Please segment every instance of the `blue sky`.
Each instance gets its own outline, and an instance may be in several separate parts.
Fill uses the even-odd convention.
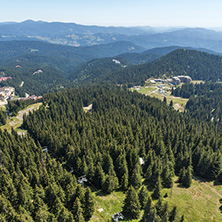
[[[50,21],[73,22],[81,24],[95,25],[116,26],[176,26],[199,27],[222,27],[222,1],[216,0],[137,0],[1,0],[0,17],[0,22],[11,21],[16,21],[20,22],[29,19],[36,20]]]

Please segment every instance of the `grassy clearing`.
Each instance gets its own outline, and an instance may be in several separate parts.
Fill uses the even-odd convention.
[[[111,193],[110,195],[106,195],[102,193],[99,191],[95,192],[94,191],[94,195],[96,203],[95,212],[92,218],[91,218],[90,222],[104,222],[111,221],[112,214],[122,211],[123,203],[123,202],[125,198],[125,193],[119,191]],[[142,217],[143,212],[141,212],[141,216],[140,219],[134,220],[128,220],[126,221],[133,222],[139,222]]]
[[[217,185],[215,186],[213,182],[201,182],[193,180],[191,187],[187,189],[180,186],[176,182],[179,178],[175,177],[175,181],[173,189],[162,189],[161,193],[163,197],[167,193],[168,198],[164,198],[164,201],[168,201],[169,209],[172,210],[173,206],[177,206],[178,216],[185,215],[185,222],[217,222],[222,221],[222,215],[219,210],[220,205],[219,200],[220,198],[217,194],[217,192],[222,195],[222,185]],[[111,216],[116,213],[122,210],[123,202],[125,198],[125,193],[121,192],[114,192],[109,195],[103,195],[98,191],[94,193],[96,204],[96,209],[94,215],[90,221],[93,222],[99,221],[103,222],[111,221]],[[136,220],[127,220],[133,222],[139,222],[140,219]],[[142,211],[141,216],[142,218],[143,213]],[[152,193],[150,191],[150,196]]]
[[[163,84],[167,86],[164,89],[164,90],[166,93],[166,95],[163,95],[165,94],[159,92],[159,88],[155,85],[150,85],[143,87],[142,86],[140,90],[137,90],[139,93],[147,95],[160,99],[162,102],[165,96],[166,97],[168,105],[169,105],[171,100],[173,101],[174,108],[177,110],[182,111],[180,112],[184,111],[185,106],[188,100],[180,97],[175,97],[170,95],[171,93],[171,89],[167,84]]]
[[[153,91],[157,89],[154,87],[149,87],[145,88],[147,87],[142,87],[139,91],[139,93],[144,94],[149,94]]]
[[[107,221],[111,219],[111,216],[115,213],[119,212],[122,210],[123,202],[125,198],[125,194],[122,192],[114,192],[109,195],[102,194],[100,191],[96,191],[98,192],[94,192],[96,204],[95,212],[93,217],[92,217],[90,221],[93,222]]]
[[[20,128],[23,122],[23,115],[29,113],[29,111],[33,111],[39,109],[39,107],[43,104],[41,103],[35,103],[37,104],[33,104],[27,107],[23,110],[19,111],[19,112],[17,116],[8,118],[6,124],[0,127],[1,130],[5,130],[5,129],[9,132],[11,132],[12,127],[13,128],[20,134],[26,134],[27,132],[27,131]]]
[[[203,183],[193,180],[192,185],[189,189],[180,187],[177,183],[175,183],[172,192],[172,196],[166,199],[171,207],[175,205],[177,206],[179,215],[185,215],[186,221],[199,222],[217,222],[222,221],[222,215],[219,210],[220,205],[219,202],[219,197],[213,192],[216,187],[209,188],[207,182],[203,182]],[[166,192],[170,192],[167,189]],[[222,190],[222,186],[221,187]]]

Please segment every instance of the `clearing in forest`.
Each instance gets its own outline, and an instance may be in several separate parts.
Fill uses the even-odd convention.
[[[0,127],[1,131],[2,130],[6,129],[8,132],[11,132],[11,129],[14,128],[20,135],[28,133],[27,132],[27,131],[20,128],[22,126],[23,120],[23,115],[29,113],[29,111],[33,111],[39,109],[39,107],[43,104],[41,103],[37,103],[30,105],[24,109],[18,112],[18,115],[14,117],[9,117],[7,120],[6,124]]]
[[[173,206],[177,206],[178,217],[184,215],[185,219],[185,222],[218,222],[222,221],[222,214],[219,209],[221,204],[219,203],[220,195],[222,195],[222,185],[220,184],[216,185],[212,182],[208,182],[196,177],[192,181],[192,186],[189,188],[185,188],[175,181],[179,180],[176,176],[174,185],[172,189],[162,189],[161,193],[163,197],[167,192],[167,197],[162,200],[168,202],[169,209],[173,209]],[[99,191],[95,191],[97,192],[93,192],[95,197],[96,205],[95,211],[93,216],[90,220],[90,222],[111,221],[111,217],[113,214],[121,211],[123,206],[123,202],[125,198],[125,193],[120,191],[111,193],[110,195],[105,195]],[[139,219],[137,220],[130,220],[130,222],[138,222],[141,220]],[[141,213],[141,219],[143,212],[143,210]],[[150,191],[150,196],[152,193]],[[156,203],[156,201],[153,202]]]
[[[166,84],[162,84],[159,86],[166,85],[162,87],[158,87],[157,85],[150,85],[141,87],[139,90],[135,90],[138,92],[142,94],[144,94],[148,96],[157,98],[161,100],[162,101],[164,100],[164,96],[167,100],[167,104],[169,105],[172,99],[173,105],[173,106],[175,109],[180,111],[180,112],[184,111],[186,103],[187,103],[188,99],[183,98],[179,97],[172,96],[171,93],[171,88]],[[134,89],[133,91],[135,91]]]

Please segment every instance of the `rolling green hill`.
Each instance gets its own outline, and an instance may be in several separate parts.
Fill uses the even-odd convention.
[[[69,79],[74,81],[76,85],[80,84],[84,84],[97,83],[104,75],[108,75],[112,76],[113,73],[118,70],[124,70],[126,67],[131,65],[129,62],[124,59],[120,58],[118,61],[116,58],[103,58],[101,59],[95,59],[81,65],[75,68],[73,72],[70,73]],[[104,83],[106,82],[105,80]]]
[[[83,61],[88,61],[91,59],[95,58],[110,57],[118,55],[122,53],[131,52],[140,52],[144,51],[144,48],[138,46],[130,42],[123,41],[106,44],[97,45],[93,46],[79,47],[66,46],[62,45],[52,44],[41,41],[0,41],[0,59],[5,59],[23,55],[30,53],[40,55],[53,56],[62,57],[71,59],[72,58],[78,58]]]
[[[196,80],[213,81],[217,81],[222,78],[222,58],[221,56],[209,54],[204,52],[200,52],[195,50],[182,49],[178,49],[152,62],[140,65],[135,66],[131,66],[123,70],[119,70],[110,74],[97,75],[98,82],[104,82],[133,85],[144,84],[145,80],[151,77],[163,77],[161,76],[170,77],[180,75],[189,75],[192,79]]]
[[[40,95],[51,91],[55,91],[65,87],[70,87],[73,85],[67,79],[70,74],[75,68],[75,67],[88,61],[94,58],[107,57],[115,56],[123,52],[133,51],[138,52],[143,51],[143,48],[137,46],[129,42],[117,42],[105,45],[85,47],[76,47],[57,45],[36,41],[10,41],[8,42],[0,42],[0,68],[2,73],[7,76],[11,76],[12,80],[0,83],[1,86],[7,85],[15,87],[18,94],[24,96],[24,93]],[[116,65],[115,69],[112,63],[108,69],[109,64],[104,66],[104,69],[108,75],[108,70],[117,70],[120,66]],[[34,72],[39,69],[44,71],[41,74],[33,75]],[[77,79],[84,79],[79,74],[75,74]],[[21,82],[25,82],[21,89],[20,85]],[[104,62],[100,62],[101,67]],[[79,67],[76,71],[80,71]]]

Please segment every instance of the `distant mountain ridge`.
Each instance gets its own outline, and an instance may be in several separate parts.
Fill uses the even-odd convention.
[[[222,32],[215,31],[202,28],[191,28],[159,29],[151,27],[113,27],[91,26],[81,25],[73,23],[52,22],[36,21],[28,20],[20,23],[15,23],[11,22],[7,23],[0,23],[0,41],[13,40],[40,40],[52,43],[76,46],[88,46],[104,44],[120,41],[128,41],[147,49],[159,47],[165,47],[174,46],[198,48],[204,48],[222,53]]]
[[[217,52],[202,48],[183,47],[177,46],[170,46],[168,47],[160,47],[147,50],[141,53],[127,53],[121,54],[116,58],[121,58],[126,59],[126,60],[134,65],[144,64],[153,61],[178,49],[183,49],[196,50],[201,52],[205,52],[209,54],[220,55],[222,54]]]
[[[123,53],[130,52],[140,52],[144,51],[144,48],[138,46],[132,43],[124,41],[120,42],[116,42],[108,44],[104,44],[92,46],[82,47],[76,47],[52,44],[46,42],[38,41],[7,41],[1,42],[0,40],[0,64],[2,64],[6,61],[11,58],[18,59],[17,57],[23,56],[28,54],[38,56],[45,56],[57,59],[58,60],[59,58],[63,60],[65,59],[70,60],[66,62],[69,63],[74,67],[82,63],[90,60],[96,58],[111,57],[116,56]]]

